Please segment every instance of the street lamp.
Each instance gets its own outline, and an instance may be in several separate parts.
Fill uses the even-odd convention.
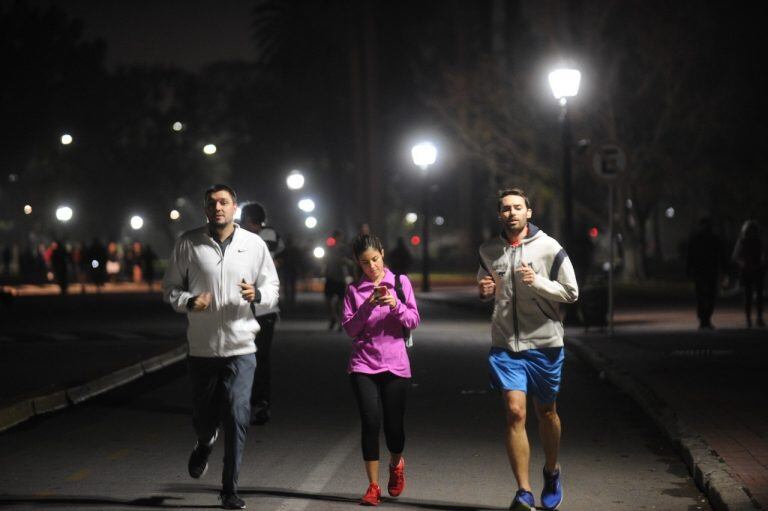
[[[63,145],[69,145],[73,142],[73,138],[70,134],[66,133],[60,136],[60,143]]]
[[[130,225],[133,230],[139,230],[143,227],[144,223],[144,221],[142,217],[138,215],[135,215],[131,217],[130,221]]]
[[[312,199],[308,198],[303,198],[298,202],[298,206],[301,211],[308,213],[314,211],[315,207],[315,203]]]
[[[203,148],[203,152],[207,155],[211,156],[217,152],[217,148],[215,144],[206,144]]]
[[[430,200],[429,179],[429,166],[435,163],[437,155],[437,148],[430,142],[426,141],[417,144],[412,147],[411,153],[412,159],[415,165],[422,169],[423,173],[423,203],[422,207],[423,211],[422,222],[422,292],[430,292],[429,273],[429,204]]]
[[[561,136],[563,156],[563,188],[564,210],[564,223],[563,227],[564,239],[566,244],[573,239],[573,201],[571,147],[572,145],[570,123],[568,117],[567,101],[569,97],[575,97],[578,93],[581,76],[580,70],[570,68],[561,68],[553,71],[549,74],[549,83],[553,94],[561,106],[560,122],[561,126]]]
[[[305,179],[303,175],[300,171],[296,170],[292,170],[287,177],[286,180],[287,187],[291,190],[297,190],[301,189],[304,185]]]
[[[61,206],[57,208],[55,215],[57,219],[62,222],[66,223],[72,219],[73,215],[73,211],[70,207],[66,206]]]

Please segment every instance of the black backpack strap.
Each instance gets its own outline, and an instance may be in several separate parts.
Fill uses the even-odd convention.
[[[402,286],[401,275],[402,274],[396,274],[395,277],[395,288],[396,294],[398,298],[401,302],[405,303],[405,298]]]

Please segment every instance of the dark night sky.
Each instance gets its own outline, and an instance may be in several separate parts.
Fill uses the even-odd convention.
[[[254,57],[253,47],[249,39],[249,14],[253,2],[239,0],[130,0],[35,0],[29,3],[42,6],[57,5],[71,16],[82,20],[85,25],[85,38],[101,37],[108,43],[107,62],[109,69],[120,65],[143,64],[171,64],[194,71],[212,62],[220,60],[248,60]]]

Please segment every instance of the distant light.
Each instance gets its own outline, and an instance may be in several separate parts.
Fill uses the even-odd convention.
[[[417,235],[413,235],[410,239],[410,243],[415,246],[418,246],[421,242],[421,238]]]
[[[602,269],[604,272],[608,272],[611,270],[611,266],[610,262],[607,261],[602,264]]]
[[[336,245],[337,242],[335,238],[331,236],[326,239],[326,244],[328,247],[332,247]]]
[[[291,171],[286,179],[286,183],[289,189],[293,190],[297,190],[301,189],[304,185],[305,179],[302,173],[297,170]]]
[[[415,165],[425,170],[430,165],[435,164],[437,153],[437,148],[430,142],[422,142],[413,146],[411,151],[412,159]]]
[[[30,215],[32,212],[33,211],[31,205],[28,204],[24,206],[23,210],[26,215]]]
[[[99,263],[96,259],[92,260],[90,264],[93,269],[97,269],[99,267]]]
[[[142,217],[137,215],[135,215],[131,217],[130,222],[132,229],[137,230],[141,229],[144,225],[144,221]]]
[[[8,182],[13,183],[15,183],[19,181],[19,175],[15,173],[12,173],[8,175]]]
[[[234,219],[239,221],[240,220],[241,220],[242,215],[242,211],[241,207],[237,207],[234,215]]]
[[[588,234],[590,238],[595,238],[598,236],[599,232],[597,228],[596,227],[592,227],[591,229],[590,227]]]
[[[69,134],[64,133],[60,138],[60,141],[62,145],[70,145],[73,141],[73,137]]]
[[[173,131],[179,132],[183,130],[184,126],[182,122],[177,121],[173,123],[172,127]]]
[[[313,211],[315,208],[315,203],[312,199],[306,198],[299,200],[298,205],[299,209],[303,211],[308,213]]]
[[[217,149],[216,145],[212,144],[208,144],[203,147],[203,152],[207,155],[212,155],[216,153]]]
[[[405,219],[406,223],[411,224],[412,224],[416,223],[418,219],[418,215],[414,212],[410,212],[405,215]]]
[[[561,100],[562,105],[565,98],[576,96],[578,94],[581,76],[580,70],[574,69],[570,69],[565,68],[552,71],[549,75],[549,83],[553,94],[556,99]]]
[[[176,208],[177,207],[183,207],[186,205],[187,201],[188,200],[184,197],[178,197],[175,201]]]
[[[310,216],[306,218],[305,222],[305,226],[308,228],[312,229],[316,227],[318,222],[316,218],[312,216]]]
[[[632,209],[633,207],[633,201],[631,199],[627,199],[626,201],[626,205],[627,209]]]
[[[170,212],[169,216],[171,220],[178,220],[180,217],[180,212],[177,210],[175,209]]]
[[[56,209],[56,217],[59,221],[63,222],[67,222],[72,219],[73,215],[73,211],[70,207],[66,206],[62,206]]]
[[[674,208],[672,207],[668,207],[665,211],[665,216],[669,219],[670,219],[674,218],[675,214],[676,213]]]
[[[441,216],[437,216],[436,218],[435,216],[434,223],[439,226],[440,226],[444,225],[445,221],[445,219]]]
[[[323,258],[325,254],[325,250],[321,247],[317,247],[313,249],[313,254],[315,258],[319,259]]]

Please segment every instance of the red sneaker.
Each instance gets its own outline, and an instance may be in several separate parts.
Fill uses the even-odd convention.
[[[390,496],[397,497],[402,493],[405,487],[404,458],[401,458],[397,466],[388,465],[390,474],[388,485],[388,491]]]
[[[381,491],[379,486],[375,483],[371,483],[368,488],[365,494],[362,498],[360,504],[368,506],[377,506],[381,501]]]

